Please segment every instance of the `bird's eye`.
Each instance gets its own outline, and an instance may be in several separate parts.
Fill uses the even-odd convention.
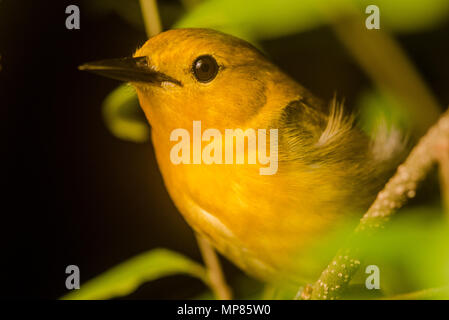
[[[199,82],[206,83],[212,81],[216,76],[218,72],[219,67],[216,61],[212,56],[208,55],[203,55],[195,59],[192,70],[195,77]]]

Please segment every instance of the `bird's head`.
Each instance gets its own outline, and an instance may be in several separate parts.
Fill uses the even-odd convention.
[[[207,29],[174,29],[150,38],[131,58],[108,60],[87,64],[80,67],[107,76],[132,83],[136,88],[142,108],[154,130],[168,123],[173,127],[191,124],[193,120],[201,120],[208,126],[218,128],[245,127],[246,121],[255,117],[267,101],[268,92],[284,75],[254,47],[245,41],[223,33]]]

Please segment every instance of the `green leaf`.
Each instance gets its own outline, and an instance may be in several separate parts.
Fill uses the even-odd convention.
[[[81,289],[72,291],[61,299],[68,299],[85,300],[108,299],[128,295],[137,289],[141,284],[167,276],[178,274],[186,274],[197,278],[208,284],[207,272],[203,266],[178,253],[165,249],[155,249],[139,255],[109,270],[84,284],[81,284]]]
[[[247,1],[233,0],[211,0],[209,1],[204,1],[186,14],[175,26],[177,28],[200,27],[210,28],[231,34],[247,40],[252,40],[272,38],[295,32],[302,31],[316,27],[323,23],[322,17],[317,10],[313,0],[280,0],[276,1],[268,0]]]
[[[103,102],[103,114],[106,125],[112,134],[118,138],[129,141],[140,143],[148,141],[150,136],[150,128],[140,108],[137,96],[134,88],[127,84],[123,84],[109,94]]]
[[[356,0],[359,4],[361,8],[366,8],[367,5],[374,4],[378,6],[380,10],[380,25],[382,29],[384,26],[396,32],[413,32],[426,30],[434,28],[445,22],[449,14],[449,1],[445,0],[429,0],[425,1],[419,0],[374,0]]]
[[[269,0],[205,0],[188,13],[175,24],[175,28],[199,27],[216,29],[245,39],[254,41],[279,37],[295,33],[304,32],[327,23],[326,15],[322,11],[333,6],[330,10],[342,14],[351,7],[347,4],[354,6],[364,18],[368,16],[365,12],[365,8],[372,3],[380,8],[381,29],[385,27],[393,31],[410,32],[436,27],[445,21],[449,14],[449,0],[439,0],[418,1],[410,0],[331,0],[279,0],[275,1]]]
[[[397,99],[393,95],[375,90],[365,90],[360,95],[356,104],[359,112],[359,120],[362,128],[368,135],[375,135],[377,127],[384,125],[388,128],[393,128],[398,129],[404,132],[411,130],[413,122],[406,107]]]
[[[381,273],[381,287],[384,293],[388,296],[432,288],[436,288],[449,285],[449,227],[446,222],[439,207],[426,206],[404,209],[397,216],[385,229],[363,245],[366,256],[365,263],[379,266]]]

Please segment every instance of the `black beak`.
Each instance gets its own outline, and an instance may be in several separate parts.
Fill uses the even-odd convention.
[[[170,82],[180,86],[182,86],[181,82],[163,73],[150,69],[148,65],[148,61],[146,57],[128,57],[126,58],[112,59],[93,62],[84,64],[78,67],[81,70],[89,71],[103,76],[122,81],[129,82],[138,82],[158,84],[160,85],[163,82]]]

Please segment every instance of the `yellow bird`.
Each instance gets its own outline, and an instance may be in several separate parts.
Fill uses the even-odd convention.
[[[372,140],[355,125],[352,116],[344,114],[341,106],[334,100],[327,106],[314,97],[304,88],[273,64],[251,44],[232,36],[208,29],[178,29],[164,32],[148,40],[132,57],[85,64],[79,68],[131,83],[136,89],[141,106],[152,128],[152,140],[160,169],[171,198],[190,226],[199,234],[207,238],[216,249],[248,273],[264,280],[302,283],[316,279],[329,257],[313,256],[312,248],[347,222],[361,216],[385,182],[402,147],[396,134],[380,134]],[[259,161],[255,164],[195,162],[191,154],[184,155],[189,161],[175,164],[171,156],[176,142],[173,138],[175,130],[182,128],[191,132],[194,124],[201,120],[202,133],[211,128],[224,134],[227,129],[266,129],[266,141],[277,138],[268,134],[268,129],[277,129],[278,135],[277,154],[275,174],[261,175],[259,169],[266,166]],[[195,149],[192,132],[189,139],[190,150]],[[248,139],[244,152],[250,152]],[[222,143],[223,153],[227,147]]]

